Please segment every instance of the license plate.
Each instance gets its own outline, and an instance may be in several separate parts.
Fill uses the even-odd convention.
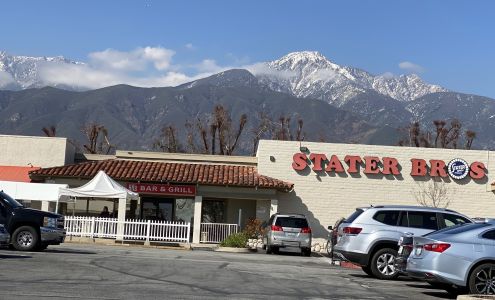
[[[289,232],[285,234],[289,237],[294,237],[298,234],[294,233],[291,233]]]
[[[403,246],[400,246],[398,252],[399,255],[402,255],[403,251]]]

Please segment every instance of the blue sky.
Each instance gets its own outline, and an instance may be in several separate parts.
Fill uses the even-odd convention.
[[[91,53],[100,53],[107,49],[113,49],[121,54],[149,47],[171,50],[170,63],[181,68],[189,77],[207,68],[239,66],[278,58],[289,52],[303,50],[317,50],[336,63],[361,68],[375,74],[390,72],[398,74],[409,72],[399,67],[400,62],[410,62],[421,67],[422,71],[419,75],[427,81],[458,91],[495,97],[495,1],[418,1],[383,1],[379,0],[341,1],[153,1],[17,1],[2,1],[0,24],[0,49],[16,55],[47,56],[61,55],[75,60],[88,61]]]

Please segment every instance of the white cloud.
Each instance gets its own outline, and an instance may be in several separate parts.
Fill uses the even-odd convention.
[[[394,74],[391,72],[386,72],[380,75],[380,77],[382,77],[386,79],[390,79],[396,77],[395,74]]]
[[[144,48],[138,48],[132,51],[127,52],[111,49],[107,49],[103,51],[90,53],[88,56],[90,60],[89,64],[96,68],[106,69],[110,68],[111,69],[127,71],[141,71],[147,69],[151,63],[156,70],[166,70],[170,66],[172,58],[176,51],[160,47],[146,47]]]
[[[282,71],[271,68],[265,63],[257,63],[249,65],[248,65],[241,67],[245,69],[246,69],[252,73],[254,75],[258,75],[272,77],[277,77],[283,79],[288,79],[296,75],[295,71],[285,70]]]
[[[200,63],[195,65],[194,68],[198,71],[202,73],[217,73],[232,68],[230,67],[223,67],[218,65],[215,60],[211,59],[205,59]]]
[[[196,47],[191,43],[187,43],[185,46],[186,49],[191,50],[196,50]]]
[[[424,68],[421,66],[408,61],[404,61],[399,63],[399,68],[400,68],[409,72],[416,73],[420,73],[424,72]]]
[[[12,76],[8,73],[4,71],[0,70],[0,88],[9,87],[7,86],[14,85],[15,83],[15,81]]]

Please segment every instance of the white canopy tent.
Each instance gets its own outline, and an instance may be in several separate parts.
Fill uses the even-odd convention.
[[[68,188],[68,184],[60,184],[38,183],[17,182],[7,181],[0,181],[0,189],[13,198],[19,200],[37,201],[48,202],[56,202],[56,207],[55,211],[57,211],[59,202],[71,202],[70,196],[60,195],[60,190]]]
[[[65,196],[77,198],[77,197],[94,198],[100,198],[119,199],[118,214],[118,220],[117,239],[122,239],[123,237],[124,226],[126,210],[127,200],[138,200],[140,195],[129,190],[115,181],[104,172],[100,170],[94,178],[83,186],[75,188],[64,188],[60,189],[60,196]]]

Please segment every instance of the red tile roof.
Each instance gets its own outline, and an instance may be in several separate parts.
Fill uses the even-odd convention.
[[[31,171],[40,169],[39,167],[35,167],[15,166],[0,166],[0,180],[6,181],[27,182],[31,182],[31,178],[29,176],[29,172]]]
[[[48,177],[66,177],[91,178],[95,176],[99,170],[102,170],[114,179],[124,181],[157,182],[177,183],[211,185],[220,185],[242,187],[249,187],[270,188],[285,191],[292,189],[293,184],[258,174],[255,167],[251,166],[226,165],[214,164],[195,164],[142,161],[124,160],[110,159],[112,160],[93,161],[59,167],[43,168],[36,171],[30,172],[31,178]]]

